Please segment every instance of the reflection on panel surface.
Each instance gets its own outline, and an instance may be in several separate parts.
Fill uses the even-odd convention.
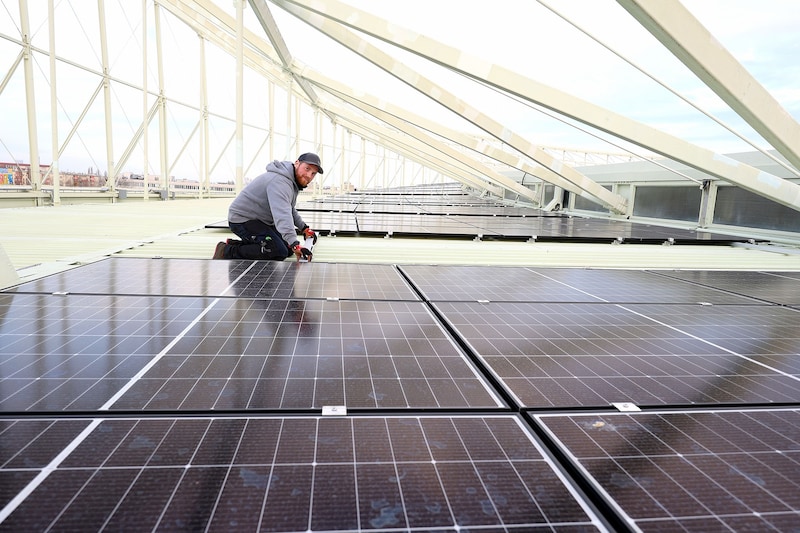
[[[210,300],[190,298],[166,298],[145,296],[21,294],[0,294],[0,411],[29,411],[92,410],[100,408],[156,356],[165,350],[210,304]]]
[[[800,514],[800,410],[770,410],[572,415],[543,415],[534,417],[557,441],[592,482],[625,513],[629,522],[644,531],[768,531],[790,531],[796,528]]]
[[[751,357],[753,350],[734,351],[758,344],[765,347],[790,335],[796,340],[796,311],[774,306],[729,306],[566,303],[562,304],[439,302],[434,306],[513,395],[522,406],[533,408],[550,407],[603,407],[615,402],[631,402],[641,405],[800,402],[800,385],[795,378]],[[759,327],[750,326],[755,320]]]
[[[231,287],[223,295],[253,298],[310,298],[384,300],[418,300],[417,295],[392,265],[367,265],[343,263],[342,264],[318,262],[302,263],[292,261],[278,262],[262,261],[255,263],[241,275],[237,269],[233,269],[231,276]]]
[[[393,300],[418,300],[417,296],[392,265],[339,264],[318,262],[311,263],[233,260],[217,261],[174,259],[149,260],[130,258],[111,258],[20,285],[11,291],[23,293],[68,293],[173,296],[224,296],[263,298],[325,298]]]
[[[113,409],[305,409],[342,405],[352,408],[418,408],[498,407],[500,403],[461,351],[421,302],[221,299],[183,336],[114,404]]]
[[[178,296],[211,296],[218,295],[227,288],[231,281],[240,275],[250,266],[251,262],[238,260],[220,261],[173,259],[110,258],[23,284],[14,289],[17,292],[37,292],[52,293],[61,292],[95,294]]]
[[[667,275],[705,285],[746,295],[780,304],[791,305],[800,305],[800,275],[796,272],[701,271],[669,271]]]
[[[681,303],[745,304],[757,302],[743,296],[646,272],[634,271],[515,267],[405,265],[400,267],[429,301],[476,301],[481,300],[523,302],[606,302]]]
[[[48,464],[52,469],[2,524],[4,529],[20,531],[63,530],[230,530],[299,532],[316,531],[466,531],[528,531],[538,527],[586,531],[601,530],[601,522],[578,497],[514,416],[497,416],[330,418],[105,419],[89,433],[73,438],[69,454],[56,466],[48,456],[32,464],[19,464],[17,485],[21,485]],[[30,422],[15,421],[3,428],[12,435],[35,433]],[[85,422],[71,421],[73,434]],[[68,422],[41,421],[39,425],[64,424]],[[18,448],[27,453],[21,439],[14,440]]]

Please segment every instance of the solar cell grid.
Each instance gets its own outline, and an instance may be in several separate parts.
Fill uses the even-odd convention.
[[[221,299],[149,369],[112,408],[118,409],[309,409],[332,405],[345,405],[350,408],[407,407],[443,408],[472,407],[500,407],[499,401],[462,352],[421,302]]]
[[[800,305],[800,279],[797,273],[787,272],[724,271],[687,271],[665,271],[665,275],[741,294],[784,305]]]
[[[242,275],[235,268],[230,275],[232,285],[225,295],[252,298],[326,298],[380,300],[418,300],[417,295],[392,265],[342,264],[318,262],[302,263],[291,261],[279,262],[263,261],[256,263]]]
[[[530,269],[521,267],[455,266],[447,265],[400,265],[401,269],[428,301],[476,301],[481,300],[504,301],[592,301],[596,299],[572,288],[545,278]]]
[[[4,522],[4,528],[15,530],[130,528],[155,529],[298,531],[348,531],[445,530],[478,528],[482,531],[528,531],[537,527],[600,530],[603,523],[581,500],[515,416],[344,418],[301,418],[131,419],[103,420],[87,437],[74,440],[73,451],[44,479]],[[28,466],[20,471],[37,470]]]
[[[510,303],[437,302],[434,307],[485,363],[520,405],[531,408],[554,407],[601,407],[616,402],[631,402],[641,405],[670,405],[793,402],[800,400],[800,385],[795,378],[768,365],[708,341],[712,329],[706,326],[702,335],[684,331],[682,326],[669,325],[669,317],[675,317],[679,324],[702,323],[705,318],[716,317],[712,309],[725,309],[731,317],[739,316],[732,306],[719,307],[675,305],[556,304]],[[737,306],[743,313],[754,312],[764,306]],[[768,307],[770,311],[794,313],[790,310]]]
[[[696,284],[680,281],[651,272],[598,269],[579,269],[556,268],[552,269],[531,269],[548,280],[560,283],[591,296],[597,300],[620,303],[673,303],[754,304],[759,302],[743,296]]]
[[[659,322],[732,352],[745,355],[787,355],[800,353],[800,331],[797,327],[799,315],[796,309],[773,305],[741,306],[728,305],[722,306],[659,306],[641,305],[629,307],[636,312],[641,313]]]
[[[5,318],[0,324],[0,407],[0,411],[91,410],[99,408],[125,383],[138,372],[156,355],[166,348],[199,314],[208,302],[202,299],[131,296],[0,294],[0,312]]]
[[[556,268],[541,269],[520,267],[461,266],[441,265],[405,265],[400,267],[421,291],[426,298],[432,301],[472,301],[485,300],[496,301],[567,302],[603,302],[684,303],[743,304],[757,302],[746,297],[645,272],[633,271],[599,270]]]
[[[616,502],[627,516],[627,521],[644,531],[687,530],[792,530],[800,516],[800,413],[795,409],[769,409],[765,410],[575,415],[534,415],[535,419],[548,431],[569,454],[591,482],[609,498]]]
[[[90,294],[143,295],[166,296],[211,296],[220,294],[228,285],[231,279],[245,271],[251,262],[234,260],[230,261],[218,261],[175,259],[110,258],[19,285],[10,291],[17,292],[27,292],[50,293],[62,292]]]

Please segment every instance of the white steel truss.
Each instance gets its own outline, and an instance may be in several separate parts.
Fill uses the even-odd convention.
[[[693,144],[573,96],[501,66],[485,62],[435,40],[334,0],[322,2],[307,0],[272,0],[277,4],[329,34],[340,34],[331,21],[357,30],[441,65],[445,65],[462,74],[606,132],[651,151],[668,157],[794,209],[800,210],[800,186]],[[688,11],[683,10],[677,13],[671,11],[663,17],[677,19],[676,25],[693,23],[694,28],[701,26]],[[659,0],[653,0],[645,4],[657,5]],[[631,0],[628,5],[637,5]],[[738,112],[744,108],[738,105]]]
[[[74,65],[55,49],[55,10],[58,6],[48,1],[49,50],[33,46],[27,0],[19,0],[19,36],[2,35],[20,46],[16,59],[8,57],[0,86],[0,97],[20,66],[24,77],[26,124],[32,190],[41,191],[39,131],[42,111],[37,109],[34,56],[50,59],[52,161],[49,172],[58,180],[59,159],[73,142],[102,91],[104,158],[112,194],[116,173],[141,152],[146,175],[148,166],[148,133],[152,121],[157,127],[159,172],[169,193],[170,176],[178,161],[197,148],[199,195],[208,194],[210,176],[228,151],[235,152],[235,184],[240,188],[244,175],[266,157],[280,157],[305,148],[318,151],[331,169],[314,187],[321,192],[325,180],[338,180],[342,186],[357,168],[361,184],[373,179],[387,185],[407,176],[404,161],[422,167],[414,176],[433,174],[458,181],[480,192],[540,205],[541,193],[506,176],[514,169],[599,204],[614,214],[628,214],[628,199],[588,178],[545,147],[534,144],[501,122],[462,100],[456,92],[425,77],[356,33],[360,32],[512,96],[591,127],[796,210],[800,210],[800,185],[721,155],[551,87],[509,69],[475,58],[464,52],[336,0],[234,0],[230,12],[211,0],[141,0],[141,37],[143,72],[140,86],[116,74],[108,48],[107,6],[112,0],[97,0],[98,65]],[[760,84],[710,34],[677,0],[616,0],[795,167],[800,167],[800,126]],[[269,5],[278,6],[484,131],[491,141],[459,131],[310,69],[294,58]],[[163,24],[172,16],[197,34],[200,69],[197,102],[178,101],[165,84]],[[210,112],[206,50],[207,42],[236,59],[235,116],[216,117]],[[57,65],[76,67],[98,79],[93,92],[88,94],[66,134],[59,135],[56,77]],[[141,120],[127,134],[114,127],[119,115],[113,104],[115,86],[142,91]],[[265,120],[250,120],[245,105],[243,71],[248,69],[264,79],[269,111]],[[168,110],[180,105],[194,110],[196,119],[187,137],[172,141]],[[211,121],[222,117],[235,127],[212,147]],[[155,49],[155,89],[148,82],[148,49]],[[263,32],[245,29],[244,19],[255,16]],[[367,144],[380,148],[371,153],[377,168],[366,168]],[[361,150],[350,150],[344,135],[359,137]],[[285,149],[276,148],[277,138],[285,139]],[[59,202],[59,191],[56,185],[51,201]]]

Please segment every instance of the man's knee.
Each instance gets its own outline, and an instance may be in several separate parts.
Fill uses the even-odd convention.
[[[265,246],[260,243],[253,243],[243,242],[226,246],[226,255],[233,259],[264,260],[285,260],[288,256],[285,245],[284,247],[268,246],[275,241],[269,240]]]

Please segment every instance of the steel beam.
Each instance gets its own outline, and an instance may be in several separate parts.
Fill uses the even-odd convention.
[[[360,31],[472,78],[610,134],[701,171],[793,209],[800,210],[800,186],[779,177],[703,148],[526,77],[513,70],[473,57],[459,50],[342,3],[335,0],[316,1],[308,0],[271,0],[307,21],[313,20],[315,28],[320,24],[319,18],[335,21]]]
[[[358,133],[361,137],[383,145],[391,145],[392,149],[421,164],[435,169],[457,181],[482,190],[491,190],[492,194],[500,195],[501,188],[493,183],[482,180],[471,174],[472,170],[461,161],[444,157],[428,144],[413,137],[400,135],[377,123],[371,123],[363,118],[357,116],[343,107],[338,107],[330,102],[326,104],[328,108],[335,111],[340,123],[346,123],[348,128]]]
[[[402,136],[378,123],[372,123],[345,108],[332,102],[325,103],[339,117],[339,123],[347,123],[348,128],[356,132],[364,139],[368,139],[373,141],[380,140],[378,144],[391,145],[394,150],[426,166],[433,168],[455,180],[483,190],[489,190],[499,196],[502,189],[494,183],[483,180],[471,174],[472,170],[464,164],[462,160],[449,157],[444,157],[429,144],[412,136]]]
[[[412,125],[420,130],[432,133],[502,163],[532,175],[568,190],[574,194],[602,204],[601,199],[592,196],[547,168],[532,165],[524,158],[493,146],[470,135],[445,127],[440,123],[415,114],[369,94],[351,88],[308,68],[301,68],[299,74],[326,91],[385,122],[390,123],[399,120],[406,124]],[[501,186],[519,194],[520,184],[504,176],[495,174],[495,178]]]
[[[110,70],[107,41],[107,33],[104,4],[104,0],[98,0],[98,12],[102,70],[103,74],[102,78],[104,97],[105,138],[106,146],[107,170],[107,184],[113,192],[115,188],[116,169],[114,157],[111,91]]]
[[[796,168],[800,168],[800,125],[778,102],[694,16],[678,0],[616,0],[625,9],[701,80],[710,88]]]
[[[29,178],[32,189],[37,192],[41,190],[41,176],[39,162],[39,155],[37,121],[33,75],[31,38],[27,0],[20,0],[19,5],[23,50],[23,66],[25,82],[27,120],[30,164],[29,171]],[[51,10],[48,16],[52,19],[53,15]]]
[[[474,125],[572,183],[579,188],[588,192],[593,198],[602,198],[604,206],[617,213],[626,213],[628,200],[609,191],[563,162],[557,160],[535,145],[480,111],[474,108],[450,92],[379,49],[354,33],[346,29],[343,24],[350,26],[347,22],[354,9],[338,2],[313,3],[314,8],[307,6],[308,2],[298,1],[272,0],[277,4],[304,21],[411,87],[432,99]],[[315,16],[315,12],[325,16]],[[361,22],[360,17],[352,17]],[[303,9],[312,9],[313,13]],[[383,25],[387,25],[386,21],[381,21]],[[358,27],[368,33],[373,33]],[[371,17],[377,22],[377,18]]]
[[[50,173],[53,185],[53,194],[52,201],[54,205],[60,205],[61,201],[60,190],[59,153],[57,112],[58,114],[57,97],[56,52],[55,47],[56,37],[54,16],[48,17],[49,42],[50,102],[51,122],[51,138],[52,160],[50,168]],[[48,11],[52,15],[54,11],[54,0],[48,0]]]
[[[401,117],[400,110],[385,102],[379,102],[375,97],[364,94],[351,94],[344,85],[306,68],[298,73],[316,84],[320,84],[328,91],[335,91],[338,97],[353,106],[373,116],[379,120],[435,148],[442,153],[457,160],[461,160],[505,189],[524,197],[535,203],[537,199],[534,191],[476,161],[469,162],[464,160],[464,154],[456,150],[419,128],[419,123],[425,123],[429,127],[429,131],[447,139],[449,132],[437,127],[433,122],[407,112]],[[472,139],[472,143],[477,146],[479,141]],[[465,134],[462,142],[469,142]]]

